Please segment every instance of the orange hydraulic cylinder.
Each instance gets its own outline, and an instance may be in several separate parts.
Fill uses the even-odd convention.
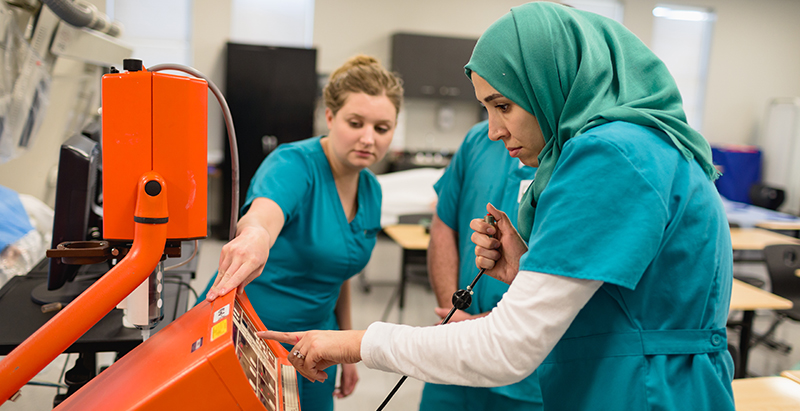
[[[103,116],[103,196],[104,204],[103,237],[108,240],[129,240],[133,238],[134,226],[131,217],[136,194],[135,180],[146,171],[157,170],[170,186],[169,219],[167,238],[171,240],[206,238],[207,232],[207,85],[205,80],[141,70],[105,75],[102,80]]]
[[[4,358],[0,364],[0,404],[5,402],[33,377],[101,319],[148,277],[160,260],[166,243],[168,214],[166,182],[158,173],[150,171],[139,177],[135,209],[129,217],[134,223],[133,245],[127,255],[112,269]]]

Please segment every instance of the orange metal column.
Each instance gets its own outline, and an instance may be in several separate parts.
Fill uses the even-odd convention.
[[[149,172],[141,176],[138,185],[136,204],[132,217],[139,221],[135,223],[133,246],[127,255],[111,270],[4,358],[0,363],[0,404],[5,402],[33,377],[101,319],[148,277],[161,259],[166,241],[168,211],[166,185],[163,178],[157,173]]]

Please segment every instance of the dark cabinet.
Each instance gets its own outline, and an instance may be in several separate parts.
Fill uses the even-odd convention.
[[[392,70],[400,74],[404,83],[405,97],[469,100],[475,100],[474,94],[471,82],[464,73],[464,67],[469,60],[477,39],[456,38],[404,33],[397,33],[392,36],[391,64]]]
[[[316,50],[228,43],[226,61],[226,84],[225,95],[232,115],[237,138],[240,169],[240,205],[243,204],[251,179],[264,158],[279,144],[295,141],[311,137],[313,132],[314,112],[317,93]],[[223,191],[222,216],[215,236],[227,239],[231,204],[230,149],[226,143],[225,160],[223,167]]]

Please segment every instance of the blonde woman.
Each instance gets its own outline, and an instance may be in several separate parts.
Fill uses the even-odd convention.
[[[367,168],[384,157],[392,140],[402,100],[402,87],[398,79],[371,57],[356,55],[332,73],[324,91],[328,135],[282,145],[265,159],[254,176],[243,207],[243,216],[238,223],[236,238],[224,246],[220,258],[219,273],[207,290],[206,299],[211,300],[234,289],[245,290],[257,313],[268,329],[301,331],[313,329],[346,330],[351,328],[349,279],[365,266],[375,245],[380,225],[381,189],[375,177]],[[301,408],[307,410],[333,410],[333,396],[341,398],[351,394],[358,380],[355,365],[347,364],[342,367],[341,387],[334,388],[334,379],[316,383],[300,378]],[[335,364],[326,371],[335,376]]]

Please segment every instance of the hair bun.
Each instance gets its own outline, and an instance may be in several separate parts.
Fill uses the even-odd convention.
[[[348,95],[359,92],[374,96],[385,94],[399,113],[402,102],[403,91],[402,83],[398,77],[384,68],[376,58],[361,53],[350,58],[330,75],[329,79],[323,90],[323,97],[326,105],[335,115],[343,105]]]
[[[347,68],[359,66],[363,66],[378,65],[380,64],[378,60],[371,56],[360,54],[352,57],[345,62],[342,67],[347,67]]]

